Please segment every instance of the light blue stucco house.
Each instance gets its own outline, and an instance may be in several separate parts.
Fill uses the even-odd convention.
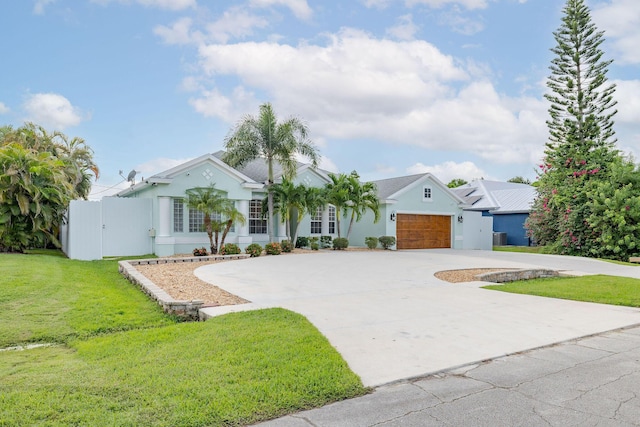
[[[483,216],[493,218],[493,233],[504,233],[506,237],[505,245],[528,246],[532,243],[527,235],[525,224],[537,194],[536,188],[530,185],[517,183],[482,180],[477,180],[456,188],[452,190],[469,205],[468,210],[482,212]]]
[[[227,237],[225,243],[234,243],[243,248],[252,243],[264,244],[268,242],[267,220],[261,216],[262,200],[266,197],[267,165],[263,159],[256,160],[241,168],[232,168],[221,160],[223,151],[204,155],[147,178],[118,193],[115,197],[104,198],[101,202],[74,201],[70,207],[68,224],[63,229],[63,249],[69,257],[83,259],[96,259],[108,256],[141,255],[151,253],[161,256],[191,253],[194,248],[209,246],[208,236],[202,231],[203,215],[190,209],[185,202],[186,190],[213,185],[235,203],[236,208],[248,219],[246,225],[236,224]],[[491,249],[490,225],[481,218],[481,213],[464,211],[468,206],[464,199],[452,191],[431,174],[426,173],[375,181],[380,202],[380,220],[374,223],[373,213],[368,212],[354,225],[349,238],[350,246],[364,247],[366,237],[394,236],[397,240],[396,249],[452,248],[457,249]],[[336,208],[330,205],[311,215],[306,215],[297,226],[299,236],[329,236],[338,237],[338,225]],[[330,180],[327,172],[299,162],[294,183],[323,188]],[[276,239],[281,241],[287,238],[285,224],[278,218],[274,218]],[[340,218],[341,234],[345,238],[349,222],[349,216]],[[274,172],[276,183],[282,179],[282,169],[276,165]],[[88,235],[93,236],[89,243],[82,237]]]

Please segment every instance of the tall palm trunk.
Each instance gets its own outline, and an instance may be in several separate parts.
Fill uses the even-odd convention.
[[[268,168],[267,195],[268,205],[268,228],[269,240],[271,243],[275,242],[274,225],[274,201],[272,189],[272,185],[274,184],[273,173],[273,159],[270,157],[267,158]]]
[[[352,228],[355,218],[355,211],[353,211],[351,215],[351,216],[347,233],[346,238],[349,239]]]

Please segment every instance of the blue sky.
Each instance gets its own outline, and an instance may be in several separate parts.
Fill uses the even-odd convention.
[[[323,157],[321,167],[336,172],[358,171],[363,179],[371,180],[429,171],[445,183],[454,178],[506,180],[518,175],[533,179],[547,138],[547,104],[543,97],[553,43],[552,31],[559,27],[565,0],[353,0],[349,1],[273,0],[209,1],[199,0],[0,0],[0,48],[3,53],[0,75],[0,124],[19,126],[27,120],[84,139],[92,148],[102,175],[93,188],[92,199],[107,195],[127,185],[118,174],[135,169],[147,177],[187,160],[223,148],[223,140],[233,125],[246,114],[257,114],[259,104],[270,101],[281,118],[294,115],[306,121]],[[616,127],[619,148],[638,157],[640,153],[640,26],[640,4],[635,0],[588,0],[595,24],[605,32],[605,57],[614,60],[607,77],[618,85]]]

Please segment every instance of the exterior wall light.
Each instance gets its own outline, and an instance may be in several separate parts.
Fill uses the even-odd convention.
[[[459,215],[458,215],[457,219],[458,223],[463,223],[463,215],[461,214]]]
[[[394,222],[395,220],[396,222],[396,211],[392,211],[390,214],[390,221]]]

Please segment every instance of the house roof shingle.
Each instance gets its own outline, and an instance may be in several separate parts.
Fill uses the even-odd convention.
[[[383,180],[371,181],[373,183],[377,186],[378,194],[379,199],[383,200],[387,199],[399,191],[411,184],[427,175],[428,174],[418,174],[414,175],[406,176],[384,179]]]

